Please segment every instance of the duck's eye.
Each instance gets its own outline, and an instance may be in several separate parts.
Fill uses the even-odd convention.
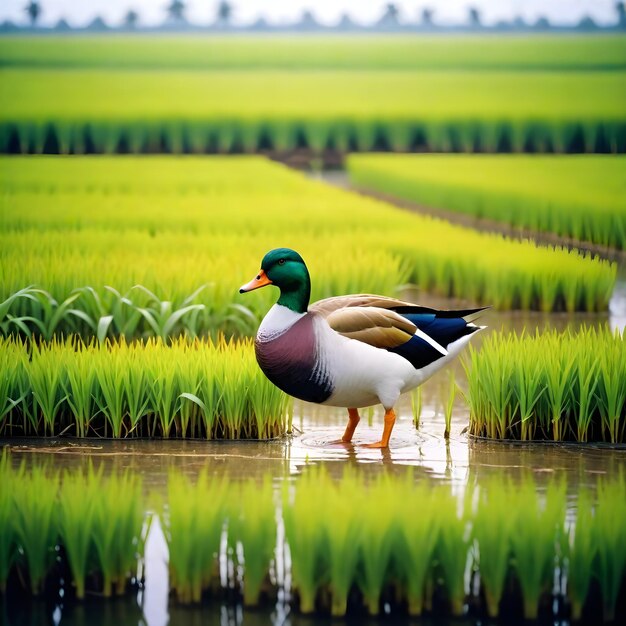
[[[281,258],[278,262],[279,265],[284,265],[285,263],[285,259],[283,258]]]

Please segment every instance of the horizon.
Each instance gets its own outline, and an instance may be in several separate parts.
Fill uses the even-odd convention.
[[[521,16],[526,22],[533,23],[540,17],[545,17],[554,25],[573,26],[588,16],[601,26],[615,24],[617,16],[615,0],[553,0],[547,8],[540,0],[448,0],[444,3],[403,0],[394,3],[398,9],[400,25],[420,22],[421,11],[426,8],[433,10],[435,24],[443,26],[466,24],[470,6],[479,10],[484,25],[492,26],[501,21],[510,21]],[[358,25],[371,26],[383,15],[387,2],[361,3],[356,0],[319,0],[315,2],[304,0],[239,0],[230,3],[233,8],[232,25],[237,26],[249,26],[261,17],[274,26],[284,26],[298,22],[304,11],[310,11],[321,26],[334,26],[346,12]],[[44,27],[54,26],[60,19],[64,19],[73,27],[79,28],[87,25],[97,17],[101,17],[110,26],[120,25],[130,8],[138,13],[140,26],[151,27],[158,26],[166,22],[169,0],[92,0],[88,3],[71,0],[39,0],[42,11],[38,25]],[[195,26],[207,26],[215,22],[218,0],[190,0],[185,2],[187,22]],[[27,2],[23,0],[6,0],[0,7],[0,22],[9,21],[21,26],[27,26],[29,22],[25,9]]]

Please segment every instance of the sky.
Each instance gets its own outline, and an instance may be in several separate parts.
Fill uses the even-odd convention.
[[[478,7],[486,24],[521,15],[526,20],[533,21],[541,14],[556,23],[575,23],[588,14],[598,23],[611,23],[615,21],[615,0],[430,0],[398,0],[395,4],[400,8],[400,17],[407,21],[416,21],[425,6],[435,9],[435,20],[444,23],[460,22],[466,19],[468,6]],[[251,23],[262,16],[272,23],[294,22],[306,10],[311,10],[320,22],[331,24],[338,21],[341,14],[348,12],[355,21],[365,23],[375,21],[383,12],[386,2],[378,0],[230,0],[235,7],[234,21],[239,24]],[[98,15],[111,24],[119,23],[130,7],[139,12],[141,24],[152,25],[162,23],[169,0],[39,0],[43,10],[40,23],[53,25],[62,17],[75,26],[84,25]],[[188,20],[198,23],[209,23],[214,17],[218,0],[186,0]],[[26,24],[25,0],[0,0],[0,21],[7,19]]]

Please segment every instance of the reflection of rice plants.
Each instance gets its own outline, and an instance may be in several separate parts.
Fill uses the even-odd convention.
[[[3,210],[0,215],[0,332],[49,338],[60,333],[99,337],[195,336],[220,332],[251,334],[274,298],[270,290],[245,304],[235,290],[247,276],[240,267],[255,267],[262,252],[275,246],[278,239],[290,241],[305,257],[315,278],[313,299],[346,293],[370,292],[393,295],[399,286],[412,282],[424,290],[497,306],[502,309],[606,310],[615,279],[616,266],[572,252],[538,247],[528,242],[514,242],[394,209],[382,203],[324,185],[259,158],[152,158],[147,162],[133,158],[73,159],[71,165],[57,157],[1,159],[0,189],[3,193]],[[261,209],[265,219],[257,220]]]
[[[0,338],[0,416],[0,433],[7,435],[49,435],[72,432],[80,436],[91,434],[116,437],[163,436],[222,438],[268,438],[283,434],[288,428],[286,413],[288,398],[259,373],[250,340],[227,342],[222,338],[215,342],[179,339],[167,345],[159,339],[140,343],[84,343],[73,339],[40,344]]]
[[[73,585],[77,599],[83,599],[87,590],[99,592],[109,597],[114,587],[118,594],[124,593],[130,579],[136,575],[138,558],[143,552],[143,536],[142,531],[145,508],[139,479],[129,474],[105,476],[91,467],[86,472],[66,471],[61,475],[44,466],[27,470],[24,465],[12,470],[10,457],[5,453],[0,458],[0,587],[0,593],[4,592],[9,579],[25,582],[32,594],[37,595],[46,590],[46,581],[60,561],[66,563],[70,578],[66,582],[66,588]]]
[[[280,504],[268,479],[239,482],[229,477],[211,477],[205,467],[193,481],[177,471],[170,474],[163,523],[169,548],[170,587],[183,605],[235,590],[248,606],[281,596],[305,613],[318,612],[337,615],[364,609],[378,615],[388,603],[393,614],[433,611],[461,614],[468,602],[482,615],[499,616],[501,607],[516,605],[521,591],[525,617],[533,618],[552,596],[560,601],[566,583],[574,617],[602,602],[606,621],[623,619],[617,599],[626,577],[626,481],[623,476],[599,482],[596,496],[583,492],[578,513],[566,514],[566,484],[552,480],[542,492],[528,475],[519,484],[493,479],[456,496],[446,484],[417,483],[411,471],[402,477],[379,474],[371,480],[347,470],[338,481],[322,470],[309,468],[293,483],[285,484]],[[146,499],[142,496],[141,483],[129,474],[104,477],[102,471],[48,473],[45,468],[13,469],[6,453],[0,459],[0,593],[23,580],[33,594],[44,590],[55,559],[62,561],[79,598],[88,590],[123,593],[144,549],[142,528]],[[284,555],[285,576],[277,576],[277,556]],[[467,586],[468,572],[474,572],[474,584]]]
[[[169,550],[170,587],[174,589],[180,602],[187,603],[200,601],[204,589],[219,588],[219,556],[221,539],[226,520],[227,512],[226,504],[229,485],[227,480],[210,479],[205,469],[199,475],[195,484],[181,474],[171,474],[168,483],[168,502],[165,514],[166,534]]]
[[[235,505],[230,514],[229,533],[229,540],[235,545],[237,557],[243,557],[240,564],[243,570],[243,600],[245,606],[253,606],[258,604],[262,592],[271,586],[269,574],[271,564],[273,560],[277,533],[276,520],[276,506],[274,502],[272,484],[266,477],[261,485],[251,480],[240,486],[238,497],[229,505]]]
[[[359,185],[424,205],[459,212],[508,224],[514,228],[553,233],[573,239],[621,249],[626,248],[626,218],[623,199],[623,173],[626,163],[625,157],[608,157],[604,155],[563,157],[527,156],[472,157],[464,155],[353,155],[348,162],[352,180]]]
[[[561,334],[553,331],[534,336],[495,334],[485,340],[480,351],[470,349],[470,363],[468,367],[471,434],[494,438],[535,439],[624,442],[626,434],[626,338],[607,329],[584,328],[578,332],[567,331]]]

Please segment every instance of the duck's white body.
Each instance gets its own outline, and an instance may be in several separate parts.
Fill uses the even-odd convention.
[[[466,335],[443,347],[442,357],[431,364],[418,370],[402,356],[357,340],[348,338],[332,329],[324,316],[314,316],[313,325],[317,357],[314,374],[320,380],[327,378],[332,381],[333,390],[329,398],[319,403],[331,406],[361,408],[381,403],[387,410],[394,406],[400,395],[419,386],[453,359],[470,340],[471,335]],[[271,341],[284,334],[297,322],[310,313],[297,313],[282,305],[275,304],[263,319],[257,334],[257,343]]]

